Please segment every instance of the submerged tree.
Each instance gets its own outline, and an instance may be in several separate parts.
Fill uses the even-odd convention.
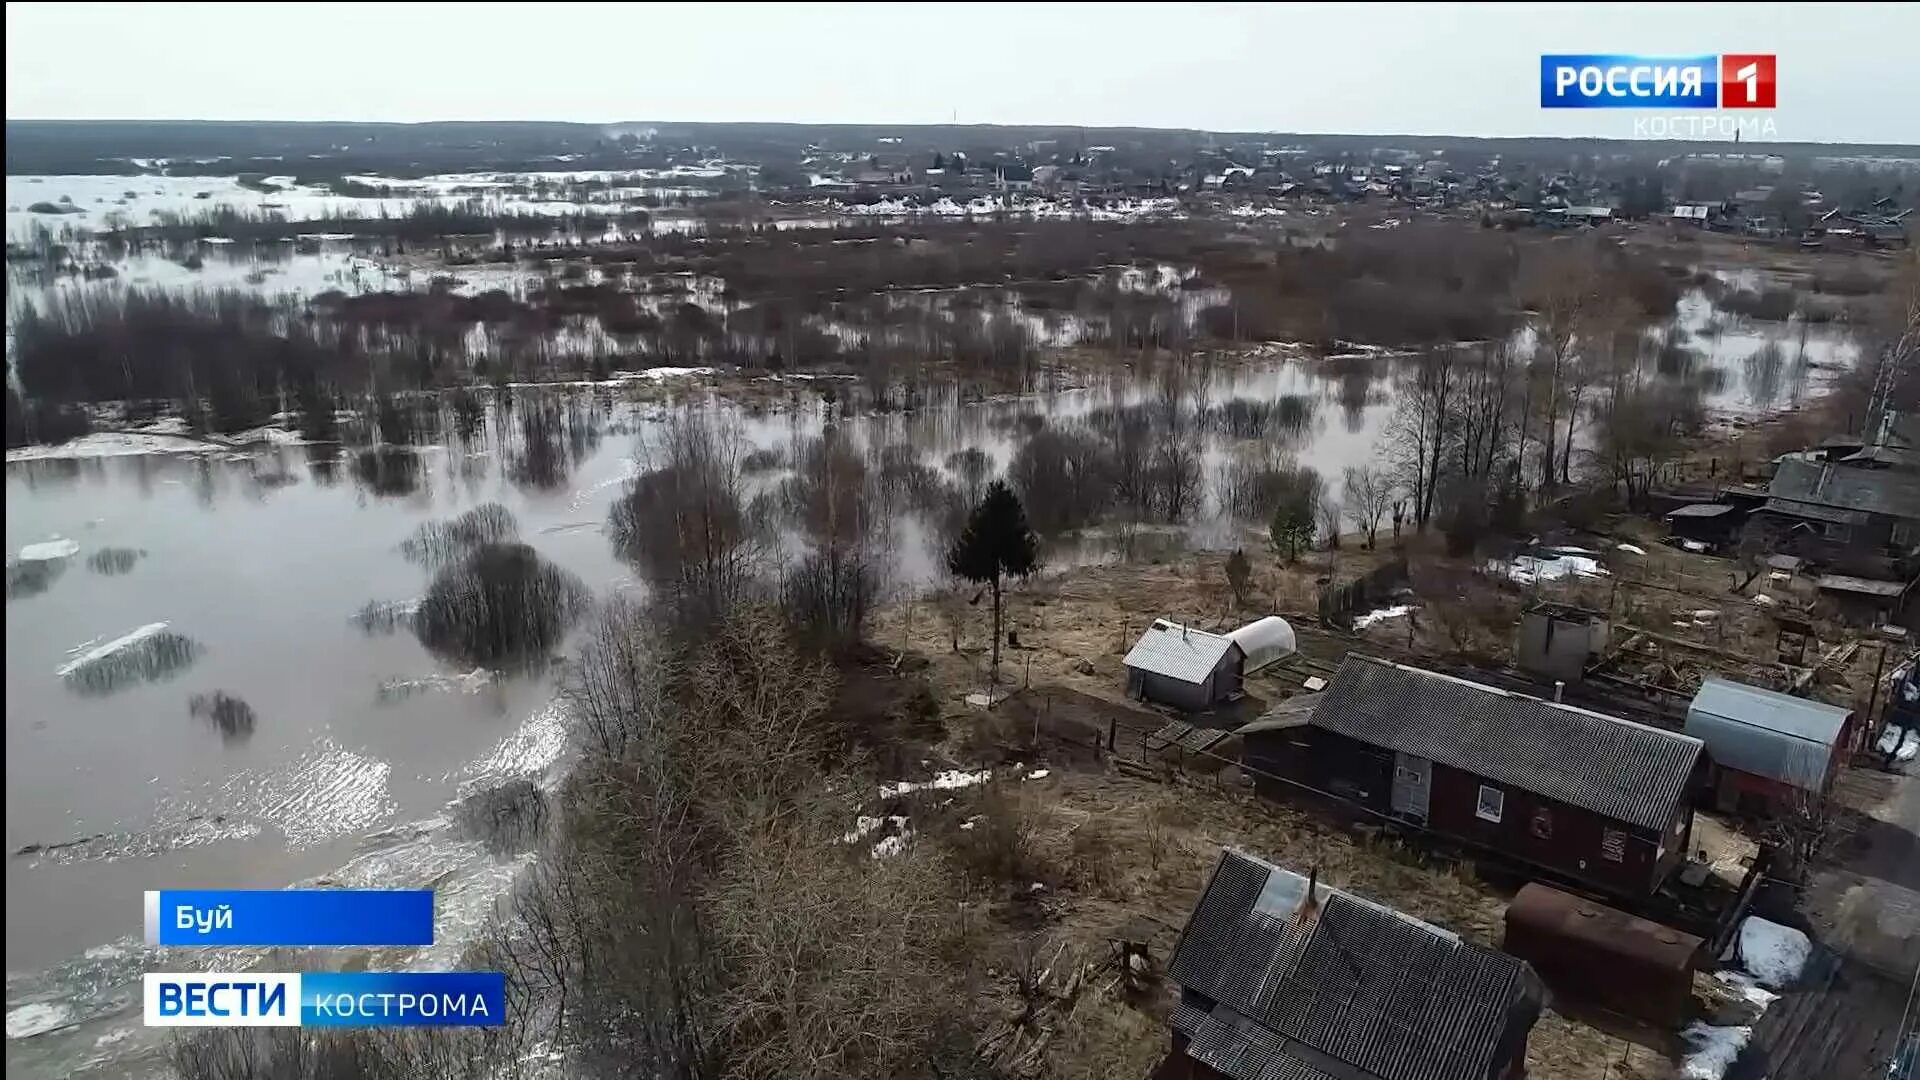
[[[967,581],[990,585],[993,609],[993,642],[989,682],[997,682],[1002,622],[1002,581],[1005,576],[1027,577],[1037,567],[1036,540],[1020,500],[1004,481],[994,481],[977,507],[971,513],[963,531],[947,555],[948,570]]]

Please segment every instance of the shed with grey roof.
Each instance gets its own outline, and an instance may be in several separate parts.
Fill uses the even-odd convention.
[[[1206,632],[1157,618],[1125,657],[1129,696],[1190,711],[1206,711],[1240,693],[1245,650],[1229,636]]]
[[[1528,1036],[1544,1005],[1544,987],[1527,963],[1366,899],[1324,886],[1251,855],[1225,848],[1177,943],[1168,971],[1181,992],[1170,1021],[1173,1047],[1158,1076],[1196,1080],[1494,1080],[1523,1067]]]
[[[1716,677],[1706,679],[1688,707],[1685,732],[1703,740],[1712,763],[1711,780],[1720,806],[1727,810],[1770,811],[1797,792],[1820,794],[1828,791],[1843,757],[1853,742],[1852,710]]]
[[[1456,677],[1350,653],[1314,707],[1308,723],[1246,732],[1242,761],[1253,765],[1257,789],[1284,797],[1301,787],[1318,790],[1377,815],[1399,820],[1617,894],[1642,895],[1653,891],[1683,856],[1692,820],[1689,798],[1703,773],[1704,747],[1699,739]]]

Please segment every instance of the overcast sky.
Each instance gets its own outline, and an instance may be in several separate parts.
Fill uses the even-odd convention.
[[[1544,52],[1687,54],[1758,52],[1778,53],[1779,140],[1920,143],[1920,5],[1787,4],[1286,6],[1143,4],[1073,5],[326,4],[7,4],[7,117],[385,120],[753,121],[1117,125],[1263,131],[1632,137],[1632,113],[1614,110],[1548,111],[1538,108],[1538,55]]]

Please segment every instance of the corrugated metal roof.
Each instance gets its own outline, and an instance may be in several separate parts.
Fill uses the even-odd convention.
[[[1163,620],[1156,620],[1124,658],[1125,666],[1194,684],[1202,683],[1236,643],[1228,637],[1182,626]]]
[[[1769,508],[1778,500],[1909,518],[1920,518],[1920,476],[1903,470],[1867,468],[1793,459],[1780,461],[1768,488]]]
[[[1721,516],[1733,512],[1736,508],[1730,504],[1714,503],[1699,503],[1679,507],[1666,514],[1667,518],[1708,518]]]
[[[1184,991],[1171,1023],[1192,1040],[1186,1053],[1236,1080],[1320,1080],[1325,1058],[1389,1080],[1481,1080],[1494,1073],[1494,1058],[1510,1025],[1532,1026],[1542,997],[1539,981],[1525,963],[1366,900],[1320,886],[1318,913],[1300,921],[1293,914],[1308,885],[1299,875],[1227,848],[1183,932],[1168,970]]]
[[[1257,719],[1238,728],[1235,733],[1243,735],[1297,728],[1309,724],[1313,711],[1317,708],[1321,694],[1316,692],[1307,692],[1284,699],[1272,707]]]
[[[1715,677],[1706,680],[1688,708],[1685,731],[1704,740],[1711,758],[1719,765],[1817,791],[1826,778],[1833,749],[1850,714],[1850,710]]]
[[[1313,725],[1378,746],[1413,754],[1651,830],[1665,830],[1684,797],[1704,745],[1697,739],[1427,671],[1350,653],[1313,715]]]
[[[1900,582],[1871,579],[1845,575],[1821,575],[1816,582],[1817,589],[1856,593],[1885,597],[1896,597],[1905,592],[1908,586]]]

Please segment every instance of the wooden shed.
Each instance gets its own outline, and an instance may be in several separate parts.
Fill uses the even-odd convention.
[[[1700,958],[1702,939],[1537,882],[1526,885],[1506,908],[1503,950],[1529,963],[1557,996],[1584,1002],[1668,1028],[1684,1023],[1690,1008],[1693,975]]]

